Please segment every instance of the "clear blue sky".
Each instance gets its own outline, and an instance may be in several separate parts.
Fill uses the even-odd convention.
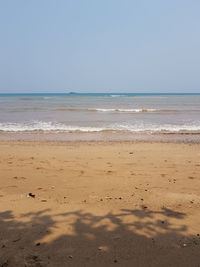
[[[194,0],[81,0],[0,0],[0,92],[66,92],[70,91],[85,92],[200,92],[200,0]]]

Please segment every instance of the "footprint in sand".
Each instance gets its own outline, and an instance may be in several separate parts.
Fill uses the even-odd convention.
[[[19,177],[15,176],[14,178],[13,176],[13,179],[20,180],[26,180],[28,178],[23,177]]]
[[[195,179],[195,177],[189,176],[188,179],[193,179],[191,180]]]

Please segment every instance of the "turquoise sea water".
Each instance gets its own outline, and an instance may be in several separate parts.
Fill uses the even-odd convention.
[[[94,94],[90,93],[86,94],[70,93],[72,94],[0,94],[0,133],[8,133],[34,133],[38,132],[43,133],[62,133],[66,134],[81,133],[93,133],[110,132],[136,134],[145,133],[149,134],[176,133],[198,134],[200,131],[200,94],[145,94],[105,93]]]
[[[73,92],[69,93],[0,93],[0,97],[10,97],[27,96],[31,96],[35,97],[39,96],[73,96],[86,96],[84,97],[91,96],[97,97],[100,96],[110,96],[114,95],[119,96],[117,95],[124,96],[128,96],[132,97],[137,96],[185,96],[200,95],[200,93],[80,93]]]

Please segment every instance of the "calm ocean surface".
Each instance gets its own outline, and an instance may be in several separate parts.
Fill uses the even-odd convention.
[[[0,133],[44,133],[95,133],[99,133],[104,132],[137,134],[142,133],[153,134],[157,133],[161,134],[165,133],[179,133],[196,134],[200,133],[200,94],[0,94]]]

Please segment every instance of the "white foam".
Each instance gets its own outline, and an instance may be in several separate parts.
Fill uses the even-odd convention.
[[[110,109],[99,108],[95,109],[87,109],[91,111],[104,112],[120,112],[129,113],[133,113],[148,112],[155,112],[160,110],[154,109]]]
[[[0,123],[0,131],[7,132],[33,132],[37,131],[50,132],[90,132],[113,131],[123,131],[136,133],[143,132],[155,133],[156,132],[167,132],[171,133],[186,132],[195,132],[200,131],[200,124],[173,125],[167,124],[162,125],[150,124],[139,123],[133,124],[119,124],[119,123],[107,125],[100,127],[86,126],[75,126],[54,122],[32,121],[34,122],[14,123],[9,122],[5,123]]]
[[[159,132],[164,132],[175,133],[187,131],[185,132],[193,132],[200,131],[200,125],[173,125],[167,124],[161,125],[149,124],[139,124],[141,123],[133,125],[127,124],[123,124],[119,125],[117,124],[112,126],[113,129],[120,131],[139,132],[152,132],[150,133]]]
[[[126,96],[128,95],[110,95],[110,97],[121,97]]]
[[[99,108],[95,109],[88,109],[92,111],[106,112],[113,112],[116,110],[114,109],[108,109]]]
[[[37,121],[33,121],[35,122],[23,123],[0,123],[0,131],[9,132],[23,132],[42,131],[54,131],[63,132],[61,131],[68,132],[78,131],[85,132],[95,132],[104,130],[103,128],[91,127],[72,126],[63,124],[61,123],[47,122]]]
[[[135,113],[142,112],[154,112],[159,110],[156,109],[119,109],[116,111],[123,112],[137,112]]]

